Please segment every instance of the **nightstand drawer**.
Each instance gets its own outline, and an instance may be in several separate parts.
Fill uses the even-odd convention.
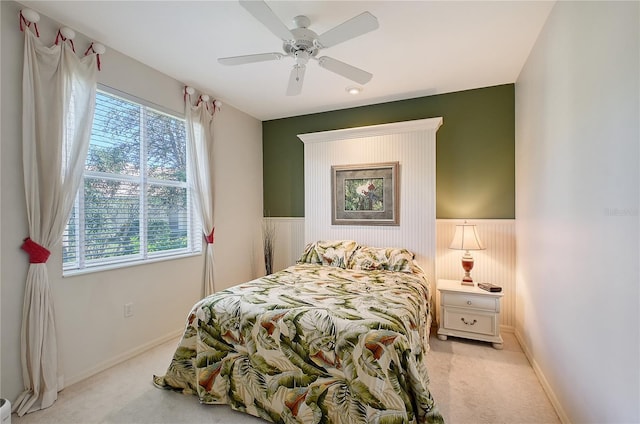
[[[461,293],[456,293],[444,292],[441,294],[442,298],[442,305],[448,306],[479,309],[494,312],[499,312],[499,299],[491,297]]]
[[[444,312],[444,320],[443,327],[446,329],[490,335],[495,335],[496,328],[495,315],[493,314],[475,314],[468,311],[451,308],[447,308]]]

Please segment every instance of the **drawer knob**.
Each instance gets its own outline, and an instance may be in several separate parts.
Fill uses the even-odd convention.
[[[473,326],[478,321],[475,319],[472,320],[474,321],[466,321],[464,317],[461,317],[461,321],[466,325]]]
[[[468,300],[467,303],[467,305],[472,305],[472,301]]]

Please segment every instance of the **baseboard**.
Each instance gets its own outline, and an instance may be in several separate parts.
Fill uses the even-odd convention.
[[[105,370],[121,363],[164,343],[173,339],[177,339],[183,332],[185,328],[182,328],[171,332],[161,337],[144,344],[137,347],[98,364],[92,368],[80,374],[69,378],[65,378],[64,388],[93,376]]]
[[[533,357],[520,332],[516,330],[514,333],[516,338],[520,345],[524,353],[531,365],[554,409],[562,424],[571,424],[571,422],[561,405],[541,369]]]

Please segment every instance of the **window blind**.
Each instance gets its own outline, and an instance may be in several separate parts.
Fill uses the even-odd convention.
[[[193,209],[187,182],[186,136],[183,119],[154,109],[149,106],[100,89],[96,98],[96,107],[89,149],[85,165],[84,184],[79,191],[74,208],[63,236],[63,267],[65,271],[129,262],[138,262],[161,257],[200,252],[202,248],[202,231]]]

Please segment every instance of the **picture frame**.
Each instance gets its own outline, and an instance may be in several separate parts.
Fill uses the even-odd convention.
[[[350,165],[335,165],[331,167],[332,187],[332,225],[380,225],[399,226],[399,181],[398,176],[399,162],[386,162],[382,163]]]

